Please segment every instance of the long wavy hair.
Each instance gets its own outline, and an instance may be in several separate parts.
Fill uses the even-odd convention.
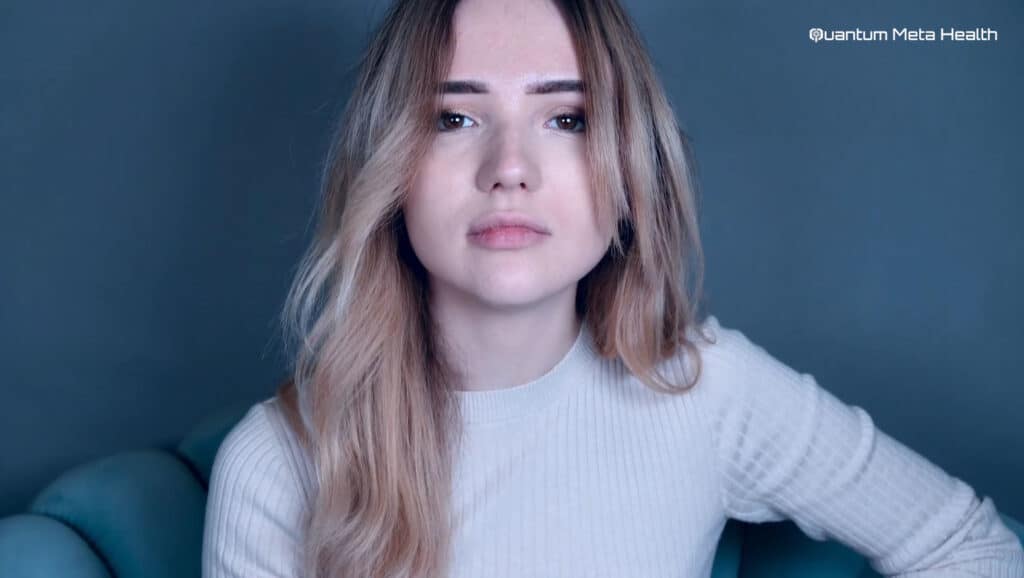
[[[317,486],[307,516],[300,556],[303,574],[312,578],[371,577],[442,577],[450,564],[450,491],[455,445],[461,434],[457,400],[452,391],[456,375],[427,304],[426,271],[413,253],[404,224],[403,203],[418,166],[436,133],[438,83],[447,78],[453,51],[452,18],[458,0],[398,0],[391,5],[362,57],[358,80],[340,120],[325,163],[315,236],[301,261],[281,314],[292,373],[276,395],[315,468]],[[703,256],[697,225],[698,200],[688,138],[678,125],[642,40],[624,9],[614,0],[554,0],[572,36],[584,86],[587,158],[598,217],[614,234],[608,253],[578,284],[575,307],[591,331],[600,356],[618,359],[647,386],[663,393],[684,393],[700,379],[700,356],[686,329],[697,326],[703,276]],[[677,385],[658,372],[659,363],[682,347],[695,357],[697,370],[691,379]]]

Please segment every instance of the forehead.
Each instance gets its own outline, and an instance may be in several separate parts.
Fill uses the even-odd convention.
[[[556,76],[562,78],[579,78],[579,70],[571,35],[557,8],[551,0],[462,0],[455,10],[453,22],[455,48],[449,77],[455,79],[478,79],[498,86],[517,87],[535,76]]]

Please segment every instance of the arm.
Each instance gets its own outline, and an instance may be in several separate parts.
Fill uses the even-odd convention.
[[[715,320],[713,326],[719,340],[707,350],[709,406],[723,491],[722,500],[729,517],[751,522],[791,520],[807,535],[816,540],[835,539],[866,557],[873,570],[888,576],[925,578],[983,576],[1006,578],[1024,578],[1024,552],[1017,537],[1001,522],[991,498],[980,499],[972,488],[875,427],[872,418],[861,407],[849,406],[818,385],[812,376],[794,371],[735,330],[721,328]]]
[[[229,433],[218,450],[211,475],[203,540],[202,578],[294,578],[299,575],[297,563],[303,501],[295,475],[289,468],[283,447],[268,419],[264,407],[256,404]]]

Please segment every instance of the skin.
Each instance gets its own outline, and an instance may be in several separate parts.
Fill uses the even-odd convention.
[[[462,0],[454,14],[455,51],[448,81],[477,81],[487,84],[487,94],[438,94],[439,110],[456,114],[439,113],[438,132],[407,196],[404,213],[412,248],[427,271],[430,308],[463,375],[458,390],[489,390],[522,385],[543,376],[567,354],[581,327],[573,306],[578,283],[600,260],[610,246],[611,232],[598,229],[585,150],[586,123],[582,93],[525,94],[527,84],[554,79],[581,80],[570,33],[555,6],[546,0]],[[473,245],[468,236],[470,225],[476,219],[498,209],[530,214],[551,232],[541,243],[521,249],[489,250]]]

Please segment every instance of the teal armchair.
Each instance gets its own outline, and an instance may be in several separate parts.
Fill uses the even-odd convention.
[[[70,469],[43,489],[30,504],[26,512],[0,519],[0,576],[14,578],[165,578],[200,577],[202,540],[208,482],[216,452],[227,433],[242,418],[251,404],[233,406],[207,418],[174,446],[119,453]],[[836,542],[811,540],[789,521],[754,525],[730,519],[721,535],[711,578],[865,578],[878,576],[858,553]],[[1024,540],[1024,525],[1003,514],[1004,522]]]
[[[15,578],[167,578],[200,577],[202,540],[208,482],[217,450],[225,436],[244,415],[251,403],[228,408],[208,417],[174,446],[119,453],[81,465],[65,472],[36,495],[26,512],[0,519],[0,576]]]

